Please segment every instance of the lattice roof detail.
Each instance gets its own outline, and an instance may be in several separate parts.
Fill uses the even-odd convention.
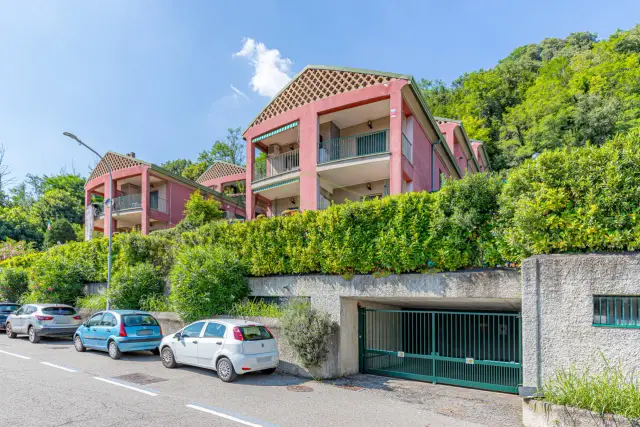
[[[104,159],[99,162],[93,170],[87,181],[89,181],[100,176],[108,174],[108,170],[104,160],[106,160],[113,171],[146,164],[146,163],[135,158],[112,152],[108,152],[104,155]]]
[[[244,167],[229,163],[220,161],[215,163],[206,170],[196,181],[200,183],[211,180],[220,178],[231,175],[239,174],[243,174],[247,171]]]
[[[323,68],[307,67],[282,90],[258,116],[251,124],[251,127],[278,115],[315,101],[339,94],[371,86],[389,82],[398,78],[398,75],[386,74],[379,74],[364,70],[358,71]]]

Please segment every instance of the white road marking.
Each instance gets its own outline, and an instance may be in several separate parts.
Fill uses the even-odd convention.
[[[214,415],[233,421],[249,426],[256,427],[262,427],[262,425],[253,423],[233,416],[229,415],[207,408],[192,404],[188,404],[186,407],[197,410]]]
[[[24,359],[29,360],[32,358],[25,356],[23,356],[18,354],[12,353],[6,351],[0,350],[0,354],[1,353],[9,355],[20,358]]]
[[[47,362],[40,362],[41,364],[49,366],[55,368],[63,370],[68,372],[77,373],[78,371],[74,369],[69,368],[57,365]]]
[[[146,390],[131,386],[125,384],[99,377],[94,377],[94,379],[125,388],[139,392],[145,394],[152,396],[157,396],[157,393],[154,393]]]

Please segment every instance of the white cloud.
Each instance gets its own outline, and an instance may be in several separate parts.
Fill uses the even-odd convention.
[[[257,42],[253,39],[247,37],[241,50],[233,54],[233,57],[246,57],[255,70],[250,82],[252,90],[263,96],[269,97],[273,97],[291,80],[290,73],[292,62],[289,58],[283,58],[278,49],[268,49],[263,43]]]
[[[230,86],[232,90],[235,94],[236,96],[240,96],[248,100],[249,100],[249,97],[243,92],[232,85],[230,85]]]

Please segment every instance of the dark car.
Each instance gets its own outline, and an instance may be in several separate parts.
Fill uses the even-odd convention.
[[[7,320],[8,315],[19,308],[21,308],[19,304],[12,303],[8,303],[4,302],[6,303],[0,303],[0,330],[4,330],[5,328],[6,318]]]

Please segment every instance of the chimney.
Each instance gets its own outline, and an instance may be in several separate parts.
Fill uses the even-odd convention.
[[[125,154],[129,157],[135,158],[136,156],[135,157],[135,152],[132,152]]]

